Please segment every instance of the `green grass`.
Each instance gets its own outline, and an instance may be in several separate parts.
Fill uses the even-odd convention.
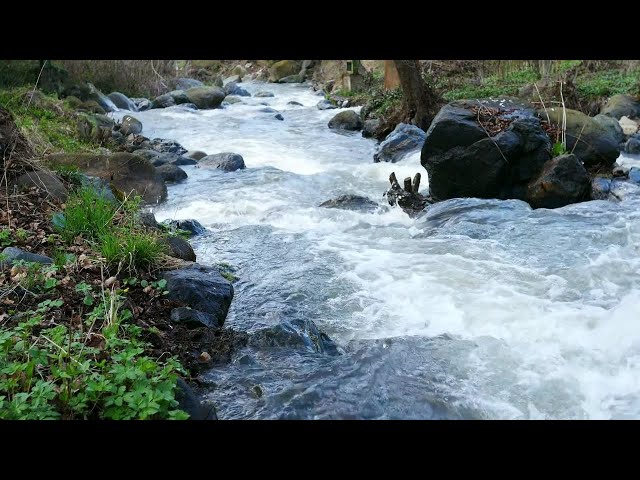
[[[81,138],[78,131],[76,115],[70,111],[66,105],[53,96],[42,94],[42,101],[35,101],[30,104],[25,100],[25,95],[33,90],[29,86],[0,90],[0,105],[9,110],[13,114],[17,126],[22,132],[33,144],[37,154],[61,152],[70,153],[95,151],[98,145]]]
[[[628,72],[620,70],[605,71],[597,72],[583,76],[576,81],[576,87],[580,95],[594,99],[601,97],[607,97],[618,94],[627,94],[636,95],[640,93],[640,70]]]
[[[112,222],[118,206],[100,195],[96,190],[90,187],[83,187],[73,192],[67,202],[64,212],[64,217],[63,224],[60,228],[63,238],[67,241],[72,241],[76,236],[81,236],[90,240],[96,240],[106,235],[112,227]]]
[[[101,236],[99,240],[98,248],[108,264],[114,265],[119,264],[123,265],[126,271],[134,272],[135,270],[147,268],[156,264],[161,257],[166,251],[164,245],[159,242],[157,237],[151,234],[134,230],[135,229],[126,228],[118,228]]]
[[[515,96],[520,88],[527,84],[533,83],[538,79],[538,75],[533,69],[524,69],[508,72],[502,76],[495,74],[487,77],[478,85],[467,83],[457,86],[443,92],[443,98],[448,101],[463,99],[485,98],[492,97]],[[443,85],[440,85],[441,88],[448,88]]]

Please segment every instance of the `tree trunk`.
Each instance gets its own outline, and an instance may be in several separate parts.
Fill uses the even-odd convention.
[[[420,64],[417,60],[394,60],[403,93],[405,105],[409,114],[416,126],[424,130],[427,130],[435,114],[435,110],[438,105],[438,97],[431,87],[422,80]]]

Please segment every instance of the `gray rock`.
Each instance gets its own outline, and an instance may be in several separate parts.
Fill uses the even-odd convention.
[[[205,227],[199,222],[193,219],[186,219],[184,220],[166,220],[162,222],[170,230],[175,232],[176,229],[178,229],[189,232],[193,235],[197,235],[204,234],[206,231]]]
[[[242,78],[238,75],[233,75],[228,77],[227,77],[222,80],[223,87],[230,83],[240,83],[242,82]]]
[[[609,198],[611,190],[611,179],[603,177],[597,176],[592,179],[591,185],[591,200],[605,200]]]
[[[185,157],[193,159],[197,161],[203,158],[208,155],[204,152],[195,150],[197,151],[190,151],[184,155]]]
[[[353,131],[357,131],[362,129],[363,125],[362,121],[360,117],[357,113],[352,110],[347,110],[339,113],[334,116],[328,123],[328,127],[331,129],[337,129]]]
[[[68,198],[68,192],[65,186],[57,176],[51,172],[43,170],[36,170],[34,171],[27,172],[17,178],[16,183],[17,187],[27,188],[36,187],[42,192],[46,193],[47,197],[63,202]]]
[[[227,95],[224,100],[223,105],[225,104],[230,105],[239,103],[243,103],[241,99],[239,97],[232,95]]]
[[[318,102],[317,107],[320,110],[334,109],[338,108],[338,107],[329,101],[325,99]]]
[[[602,108],[601,113],[619,120],[622,116],[626,116],[630,118],[635,118],[640,117],[640,102],[635,97],[628,95],[615,95],[608,99],[607,103]]]
[[[295,101],[291,101],[287,102],[287,105],[298,106],[302,106],[304,105],[299,102]]]
[[[377,131],[380,126],[380,119],[369,119],[364,122],[362,132],[362,136],[366,138],[372,138],[376,136]]]
[[[304,77],[298,74],[294,74],[296,75],[290,75],[282,78],[277,82],[280,83],[300,83],[304,82]]]
[[[337,346],[330,337],[320,330],[314,322],[310,320],[295,319],[290,321],[285,321],[277,325],[255,331],[249,338],[249,346],[260,349],[283,348],[301,348],[311,352],[324,353],[330,355],[337,355],[340,353]]]
[[[617,143],[625,142],[625,135],[619,121],[609,116],[600,114],[593,117],[593,120],[609,132],[610,135],[614,138]]]
[[[98,177],[80,174],[81,183],[83,187],[88,187],[92,188],[95,193],[101,198],[114,203],[119,203],[109,185],[107,181]]]
[[[177,183],[187,179],[188,176],[186,172],[177,166],[172,164],[165,164],[155,168],[160,175],[166,183]]]
[[[244,161],[242,156],[238,154],[229,152],[225,152],[203,157],[199,162],[199,167],[216,168],[224,170],[226,172],[231,172],[237,170],[246,168]]]
[[[191,111],[199,110],[197,106],[195,104],[191,103],[184,103],[177,106],[177,108],[178,108]]]
[[[185,240],[177,236],[170,236],[163,239],[163,243],[168,247],[170,256],[181,259],[187,261],[196,262],[196,255],[193,249],[189,243]]]
[[[168,299],[184,302],[188,306],[207,315],[211,324],[222,327],[226,318],[234,293],[233,285],[221,276],[217,269],[196,264],[185,268],[166,272],[162,277],[167,280]]]
[[[106,112],[114,112],[119,111],[119,109],[112,100],[99,90],[91,83],[87,83],[87,87],[89,88],[89,94],[87,97],[88,100],[93,100],[97,102]]]
[[[139,111],[144,111],[149,109],[152,108],[152,103],[149,99],[145,98],[132,98],[131,100],[133,101]]]
[[[625,152],[629,154],[634,154],[632,155],[640,154],[640,138],[638,138],[634,136],[634,137],[629,138],[625,144],[624,149]]]
[[[146,159],[152,162],[161,155],[161,153],[157,151],[148,149],[139,149],[135,151],[136,155]],[[167,162],[162,162],[165,163]]]
[[[380,205],[366,197],[348,194],[346,195],[342,195],[334,199],[327,200],[319,205],[319,207],[351,210],[355,210],[371,212],[378,210]]]
[[[108,96],[111,101],[120,109],[127,110],[134,112],[138,112],[138,108],[134,102],[129,98],[125,95],[119,92],[111,92]]]
[[[238,86],[236,82],[229,82],[224,86],[224,90],[227,96],[230,95],[234,95],[242,97],[248,97],[252,95],[247,91],[239,86]]]
[[[152,211],[142,211],[137,214],[138,223],[143,226],[149,228],[154,229],[158,229],[159,225]]]
[[[200,109],[211,109],[219,107],[226,96],[224,90],[218,87],[197,87],[189,89],[185,92],[191,103],[195,104]]]
[[[188,78],[178,78],[173,83],[175,90],[188,90],[189,88],[200,87],[205,86],[204,83],[196,79]]]
[[[284,117],[279,113],[275,115],[274,114],[274,118],[278,120],[283,121],[284,119]]]
[[[165,108],[177,105],[174,98],[171,94],[167,93],[159,96],[154,99],[150,107],[154,109],[161,108]]]
[[[374,156],[374,163],[381,162],[381,161],[395,163],[403,159],[406,155],[416,151],[421,148],[425,140],[426,136],[425,132],[416,126],[407,124],[401,123],[390,133],[384,141],[380,143]]]
[[[628,177],[631,182],[638,184],[640,184],[640,169],[636,167],[632,167],[629,171]]]
[[[191,103],[191,101],[187,95],[184,90],[173,90],[175,91],[168,92],[167,95],[170,95],[173,99],[175,103],[175,105],[187,104]]]
[[[273,97],[274,97],[274,94],[272,92],[264,91],[260,91],[256,93],[255,92],[254,97],[262,98]]]
[[[16,262],[21,261],[43,264],[52,264],[53,260],[49,257],[24,251],[15,247],[7,247],[2,251],[2,255],[0,261],[0,270],[11,266]]]
[[[120,128],[121,133],[126,136],[132,134],[136,135],[141,133],[143,129],[142,123],[137,119],[129,115],[123,116],[122,122]]]
[[[191,328],[205,327],[210,328],[217,328],[218,326],[217,322],[214,317],[203,312],[186,307],[180,307],[172,309],[170,316],[171,321],[177,323],[182,323]]]

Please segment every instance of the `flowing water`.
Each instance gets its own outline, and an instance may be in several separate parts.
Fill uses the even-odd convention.
[[[355,133],[343,134],[327,129],[327,121],[340,110],[319,111],[315,106],[321,97],[304,85],[242,84],[250,92],[273,91],[275,98],[244,98],[244,103],[207,111],[188,111],[177,107],[134,114],[143,122],[145,136],[174,139],[190,150],[241,153],[248,169],[231,173],[185,166],[189,180],[169,188],[169,200],[155,209],[156,218],[196,218],[210,230],[193,241],[200,263],[226,262],[237,267],[234,300],[225,325],[251,331],[295,319],[311,319],[342,347],[340,356],[289,347],[239,352],[230,364],[217,367],[205,375],[211,389],[207,397],[215,402],[222,418],[640,418],[640,196],[630,195],[621,202],[593,201],[554,210],[532,210],[525,202],[471,199],[454,199],[437,204],[419,218],[411,219],[398,209],[384,209],[389,172],[395,171],[399,179],[423,172],[423,190],[429,187],[417,152],[397,164],[373,164],[375,142]],[[365,195],[382,205],[376,213],[319,208],[317,204],[345,193]],[[263,102],[282,113],[284,122],[263,111]],[[287,105],[293,99],[304,106]]]

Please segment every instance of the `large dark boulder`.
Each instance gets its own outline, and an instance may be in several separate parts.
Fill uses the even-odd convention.
[[[433,121],[427,133],[421,153],[421,162],[429,174],[430,195],[436,201],[459,197],[500,198],[512,198],[525,199],[528,182],[539,174],[545,164],[550,158],[551,142],[532,110],[509,99],[499,101],[468,102],[464,101],[453,102],[443,107]]]
[[[185,92],[191,103],[195,104],[200,109],[211,109],[218,108],[226,96],[224,90],[218,87],[197,87],[186,90]]]
[[[113,92],[108,95],[108,97],[119,109],[128,110],[134,112],[138,112],[138,108],[134,102],[130,98],[123,94],[119,92]]]
[[[161,176],[165,182],[170,183],[177,183],[187,179],[188,176],[186,172],[177,166],[173,164],[165,164],[155,168]]]
[[[618,144],[625,141],[626,135],[620,121],[619,121],[612,117],[605,115],[599,114],[595,116],[594,115],[593,120],[601,126],[608,131],[608,132],[615,140]]]
[[[636,118],[640,117],[640,101],[635,97],[628,95],[614,95],[608,99],[607,103],[603,107],[600,113],[617,119],[619,120],[622,116],[626,116],[629,118]]]
[[[576,155],[584,164],[587,168],[599,166],[611,166],[619,155],[619,143],[609,127],[578,111],[565,109],[566,121],[566,150]],[[551,123],[560,127],[563,123],[563,108],[549,107],[545,110],[539,110],[539,115],[544,120],[549,116]]]
[[[56,200],[62,202],[66,201],[69,192],[59,178],[54,173],[44,170],[33,170],[25,173],[16,179],[15,183],[18,187],[27,188],[36,187],[48,197]]]
[[[141,196],[148,203],[159,203],[167,198],[167,188],[161,176],[149,160],[130,153],[121,152],[110,155],[82,154],[56,154],[45,157],[45,162],[53,166],[61,165],[77,167],[80,171],[88,175],[98,177],[108,182],[112,188],[126,194],[133,193]]]
[[[120,128],[121,133],[126,136],[132,134],[141,134],[143,127],[142,123],[137,118],[127,115],[123,117]]]
[[[388,162],[395,163],[401,160],[408,154],[419,150],[422,146],[426,137],[425,132],[416,126],[402,123],[399,123],[396,127],[387,137],[384,141],[380,143],[374,156],[374,162]]]
[[[342,195],[334,199],[327,200],[319,205],[321,207],[363,211],[372,212],[380,208],[380,205],[366,197],[357,195],[345,194],[347,195]]]
[[[203,313],[215,326],[222,327],[226,318],[234,293],[233,285],[221,276],[217,269],[212,267],[205,267],[198,264],[194,264],[186,268],[166,272],[162,277],[168,281],[166,287],[169,292],[167,296],[170,300],[181,301],[193,310]]]
[[[352,110],[345,110],[335,115],[328,123],[328,127],[331,129],[339,129],[352,131],[356,131],[361,130],[363,125],[362,121],[360,117],[357,113]]]
[[[527,195],[527,200],[533,208],[556,208],[588,199],[591,186],[591,180],[586,170],[576,155],[566,154],[555,158],[547,162],[539,176],[530,183]]]
[[[369,119],[364,122],[362,132],[362,136],[366,138],[374,138],[376,135],[381,123],[379,119]]]
[[[206,156],[199,160],[198,164],[200,167],[221,169],[226,172],[232,172],[237,170],[246,168],[244,161],[242,156],[238,154],[229,152],[215,154]]]

